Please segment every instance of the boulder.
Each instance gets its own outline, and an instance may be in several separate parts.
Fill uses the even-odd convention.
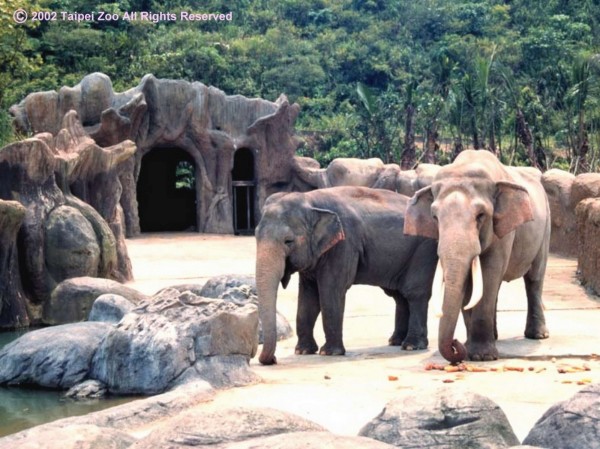
[[[138,304],[149,298],[147,296],[131,288],[112,280],[92,277],[80,277],[68,279],[60,283],[52,293],[50,300],[44,304],[42,319],[45,324],[54,325],[82,321],[88,318],[93,305],[97,298],[104,294],[112,294],[122,296],[134,304]]]
[[[596,198],[600,197],[600,173],[584,173],[576,176],[573,182],[571,196],[571,207],[573,211],[582,199],[583,200],[589,198]]]
[[[188,291],[182,293],[175,289],[166,289],[150,300],[142,304],[126,315],[107,336],[94,356],[90,376],[105,383],[111,393],[128,394],[154,394],[162,392],[185,381],[205,378],[217,385],[248,382],[258,380],[249,370],[249,360],[255,355],[258,343],[257,338],[258,315],[256,306],[251,304],[240,306],[221,300],[200,297]],[[220,366],[228,368],[221,381],[214,381],[215,370]],[[235,372],[243,373],[239,380],[228,378]],[[218,356],[214,363],[205,359]],[[206,367],[210,368],[209,372],[203,373]]]
[[[107,393],[106,386],[99,381],[90,379],[83,382],[72,387],[65,393],[65,397],[76,399],[95,399],[105,397]]]
[[[265,437],[229,444],[225,446],[228,449],[251,449],[259,447],[262,449],[299,449],[312,448],[343,449],[392,449],[394,446],[368,438],[356,436],[357,437],[336,435],[328,432],[294,432],[296,433],[282,434]]]
[[[197,447],[224,448],[235,442],[245,441],[267,436],[294,432],[294,438],[287,438],[290,443],[304,436],[296,432],[320,432],[326,430],[319,425],[290,413],[272,409],[254,408],[227,408],[211,412],[204,410],[191,410],[182,414],[170,421],[168,425],[154,432],[132,445],[130,449],[146,449],[163,447],[176,448]]]
[[[49,272],[55,281],[59,283],[66,279],[87,276],[97,276],[101,253],[94,230],[91,225],[79,210],[69,206],[63,205],[52,210],[48,216],[45,228],[45,239],[46,265]]]
[[[467,449],[484,448],[505,448],[520,444],[501,408],[488,398],[464,390],[452,388],[441,388],[433,391],[422,391],[417,394],[409,393],[390,401],[379,415],[361,429],[359,435],[371,438],[400,447],[421,448],[444,447],[458,447]]]
[[[58,326],[35,330],[25,334],[0,350],[0,385],[32,385],[47,388],[67,389],[79,383],[88,377],[89,369],[92,358],[101,341],[113,330],[114,326],[107,323],[89,323],[85,322]]]
[[[223,275],[211,278],[202,288],[198,294],[205,297],[222,299],[240,305],[251,303],[258,306],[258,300],[254,276],[234,275]],[[276,317],[277,341],[284,340],[293,336],[293,330],[286,318],[281,313],[277,312]],[[259,344],[263,343],[262,323],[259,322]]]
[[[126,314],[135,308],[135,304],[121,295],[110,293],[99,295],[95,301],[94,301],[88,317],[88,321],[99,321],[113,323],[118,323],[123,317]]]
[[[600,449],[600,383],[586,387],[581,390],[570,399],[552,406],[537,422],[522,443],[551,449]]]
[[[317,448],[340,449],[392,449],[394,446],[364,437],[356,437],[337,435],[327,432],[294,432],[253,439],[252,440],[242,441],[224,446],[228,449],[250,449],[258,447],[262,449],[296,449]]]
[[[5,438],[5,443],[0,438],[0,443],[4,449],[125,449],[131,446],[137,439],[121,431],[109,428],[101,427],[89,424],[81,424],[67,427],[48,427],[42,426],[34,428],[25,433],[19,434]]]

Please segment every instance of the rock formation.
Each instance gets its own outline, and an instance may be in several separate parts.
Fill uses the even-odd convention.
[[[600,383],[584,388],[570,399],[552,406],[538,421],[522,443],[552,449],[577,449],[581,448],[596,449],[600,448]]]
[[[242,223],[250,229],[258,219],[261,204],[271,193],[292,189],[291,167],[293,156],[300,142],[294,135],[294,123],[299,110],[298,104],[290,105],[283,94],[275,103],[260,99],[249,99],[238,95],[228,96],[216,88],[180,80],[159,79],[147,74],[137,86],[124,92],[114,92],[110,78],[100,72],[85,76],[75,87],[63,87],[58,91],[32,93],[10,109],[16,128],[25,132],[58,134],[64,117],[72,110],[77,112],[87,134],[100,146],[116,145],[128,139],[134,142],[137,149],[135,158],[123,165],[117,174],[122,190],[120,202],[124,215],[126,235],[131,236],[140,233],[140,214],[146,214],[146,227],[152,230],[162,230],[151,226],[156,213],[171,216],[166,209],[173,205],[178,209],[195,208],[190,224],[200,232],[217,233],[234,233],[236,215],[251,222]],[[182,161],[192,166],[194,179],[188,186],[191,191],[175,188],[175,170]],[[145,156],[155,153],[159,170],[173,172],[149,177],[148,183],[139,186],[145,171]],[[112,209],[115,198],[103,201],[101,195],[85,199],[102,213],[102,209]],[[114,176],[95,179],[95,184],[112,185]],[[88,185],[78,182],[74,193],[85,193]],[[150,203],[157,211],[143,209]]]
[[[363,428],[359,434],[399,447],[423,448],[442,447],[457,447],[473,449],[480,448],[500,448],[518,445],[519,441],[515,435],[506,416],[499,406],[487,398],[470,392],[449,388],[441,388],[430,392],[407,393],[389,402],[381,413]]]
[[[577,220],[575,212],[577,206],[583,199],[600,197],[600,173],[587,173],[576,176],[568,172],[557,169],[551,169],[543,174],[542,181],[548,197],[551,213],[551,219],[552,225],[550,247],[551,251],[562,255],[574,257],[578,255],[578,247],[579,237]]]
[[[100,147],[85,133],[74,110],[62,117],[61,128],[55,134],[45,133],[8,145],[0,150],[0,200],[19,202],[25,209],[20,227],[15,228],[15,212],[9,213],[5,202],[4,217],[14,217],[3,224],[0,231],[5,239],[9,234],[12,239],[6,242],[6,248],[16,247],[0,275],[0,284],[8,286],[17,291],[7,309],[15,308],[11,319],[4,322],[3,327],[17,327],[27,322],[39,323],[45,302],[50,300],[51,293],[60,282],[71,277],[86,276],[110,278],[122,281],[131,279],[131,266],[126,250],[118,205],[120,192],[117,174],[122,164],[134,155],[135,147],[131,141],[124,141],[107,148]],[[27,311],[23,315],[23,303]]]
[[[176,386],[196,381],[206,381],[215,387],[233,386],[257,381],[258,377],[249,370],[249,361],[255,354],[258,343],[258,315],[256,306],[252,304],[237,305],[230,301],[200,297],[189,291],[180,292],[175,289],[165,289],[133,308],[117,323],[110,317],[109,322],[92,321],[59,325],[29,332],[0,350],[0,385],[30,385],[60,389],[87,389],[90,385],[80,386],[83,381],[94,380],[101,382],[95,388],[118,394],[154,394],[161,393]],[[96,293],[101,299],[104,295],[96,284]],[[109,282],[104,286],[107,291],[111,289]],[[99,282],[106,280],[92,279]]]
[[[6,201],[0,200],[0,328],[27,327],[30,321],[27,309],[27,301],[22,288],[18,262],[17,233],[24,219],[26,211],[25,207],[16,201]]]

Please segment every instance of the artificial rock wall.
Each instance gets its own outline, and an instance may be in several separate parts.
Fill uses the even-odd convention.
[[[218,89],[199,83],[180,80],[157,79],[152,75],[146,75],[136,87],[123,92],[114,92],[110,78],[100,72],[85,76],[75,87],[63,87],[58,91],[32,93],[10,109],[16,127],[22,131],[32,133],[48,132],[54,135],[60,130],[63,118],[71,110],[76,111],[86,133],[99,145],[105,147],[129,140],[135,143],[136,151],[128,166],[119,172],[119,179],[122,190],[120,201],[125,217],[126,236],[133,236],[140,232],[136,186],[144,155],[155,149],[166,148],[183,150],[193,159],[195,167],[196,228],[199,232],[214,233],[233,233],[232,170],[236,151],[243,148],[251,151],[254,165],[252,215],[259,217],[260,209],[266,198],[274,192],[293,190],[292,162],[294,154],[301,142],[294,136],[294,123],[299,111],[298,104],[290,105],[284,95],[274,102],[235,95],[228,96]]]

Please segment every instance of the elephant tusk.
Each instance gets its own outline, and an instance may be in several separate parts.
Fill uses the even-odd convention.
[[[473,259],[471,268],[472,276],[472,294],[468,304],[464,308],[464,310],[468,310],[474,307],[478,304],[481,299],[483,295],[483,282],[481,264],[479,255]]]
[[[441,261],[442,260],[438,260],[434,277],[432,285],[432,292],[430,301],[432,305],[432,308],[436,317],[441,317],[443,314],[442,309],[442,305],[445,287],[444,276]]]

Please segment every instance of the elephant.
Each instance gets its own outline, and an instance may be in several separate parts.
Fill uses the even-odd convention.
[[[275,324],[277,292],[279,283],[286,287],[293,273],[299,272],[299,289],[296,325],[298,339],[295,354],[315,354],[318,349],[313,333],[316,320],[321,312],[326,342],[319,350],[320,355],[345,355],[345,349],[342,337],[342,328],[346,291],[354,284],[367,284],[381,287],[387,295],[394,298],[396,305],[394,332],[388,341],[390,345],[401,346],[406,350],[424,349],[428,346],[427,333],[427,309],[437,260],[435,239],[403,235],[403,214],[409,198],[391,191],[352,186],[343,186],[315,190],[308,192],[276,193],[267,199],[256,232],[257,251],[256,262],[256,282],[259,305],[259,315],[263,328],[263,348],[258,360],[263,365],[275,364],[276,335]]]
[[[312,158],[295,156],[293,163],[293,170],[299,190],[306,191],[314,189],[341,186],[360,186],[391,190],[411,197],[417,190],[430,184],[433,177],[440,167],[434,164],[421,163],[413,170],[402,170],[398,164],[385,164],[378,158],[363,159],[353,158],[336,158],[324,169],[320,168],[319,163]]]
[[[496,342],[498,335],[496,323],[497,299],[501,282],[524,277],[528,306],[525,336],[532,339],[548,338],[541,296],[548,255],[551,223],[547,196],[541,182],[541,172],[533,168],[518,168],[505,166],[489,151],[466,150],[460,153],[452,164],[442,167],[435,176],[431,185],[419,190],[411,199],[406,211],[404,230],[407,235],[423,236],[437,239],[439,260],[432,288],[431,308],[442,298],[438,348],[444,358],[455,365],[468,357],[472,360],[481,361],[497,360],[498,356]],[[453,338],[461,307],[467,332],[466,346]]]
[[[302,158],[296,157],[294,160],[294,171],[301,181],[305,183],[311,188],[324,188],[340,186],[358,186],[371,187],[377,180],[380,174],[384,169],[384,165],[380,158],[361,159],[355,158],[337,158],[330,162],[326,169],[321,169],[318,164],[314,165],[308,158]]]

